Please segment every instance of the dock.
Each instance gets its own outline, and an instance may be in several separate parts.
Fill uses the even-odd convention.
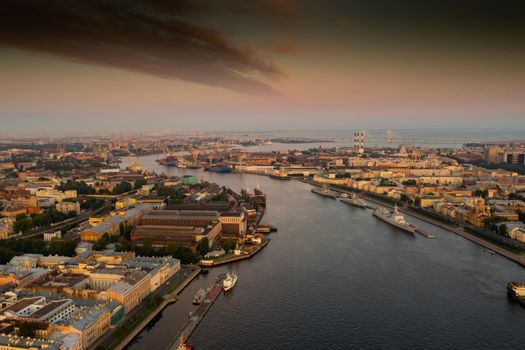
[[[138,324],[122,339],[115,343],[107,344],[107,347],[115,350],[123,350],[135,337],[139,335],[142,331],[159,313],[163,311],[166,306],[177,301],[177,295],[183,291],[199,274],[201,270],[200,266],[195,266],[190,274],[184,279],[182,283],[169,293],[163,296],[163,301],[157,308],[150,313]],[[98,345],[105,347],[103,337],[97,341]],[[112,335],[109,332],[107,336]]]
[[[215,259],[209,260],[202,260],[199,262],[199,266],[206,267],[211,267],[218,266],[241,260],[252,258],[256,254],[261,250],[268,244],[270,240],[269,238],[265,238],[258,246],[254,248],[252,252],[246,254],[236,255],[229,255]]]
[[[336,193],[332,191],[328,191],[320,190],[315,188],[311,190],[311,192],[319,195],[322,196],[333,199],[337,199],[338,197],[337,193]]]
[[[220,275],[210,290],[207,294],[203,302],[199,305],[194,313],[190,314],[191,316],[185,324],[182,329],[177,335],[170,343],[166,349],[167,350],[177,350],[181,341],[186,342],[210,308],[217,299],[222,292],[223,286],[224,275]]]
[[[418,227],[416,230],[416,232],[428,238],[433,238],[436,237],[427,231]]]

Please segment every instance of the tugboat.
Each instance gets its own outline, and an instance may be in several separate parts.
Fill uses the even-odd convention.
[[[373,215],[382,220],[409,233],[415,233],[417,229],[416,227],[410,224],[406,221],[404,216],[398,211],[397,205],[395,205],[393,212],[390,212],[384,208],[379,208],[373,211]]]
[[[340,201],[347,204],[361,208],[366,209],[368,206],[366,202],[359,198],[353,193],[352,193],[349,198],[348,195],[345,199],[342,195]]]
[[[230,290],[234,287],[236,283],[238,278],[236,274],[233,272],[229,272],[226,274],[226,278],[223,281],[223,288],[225,292],[229,291]]]
[[[194,297],[193,302],[194,305],[200,305],[204,300],[206,296],[206,291],[202,288],[198,290]]]

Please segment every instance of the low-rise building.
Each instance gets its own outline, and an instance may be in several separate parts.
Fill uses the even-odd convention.
[[[69,201],[63,201],[56,204],[56,209],[60,212],[66,214],[73,212],[79,214],[81,209],[78,201],[73,201],[75,202]]]
[[[45,232],[43,235],[43,239],[45,242],[49,242],[54,239],[60,239],[62,235],[60,230],[53,232]]]

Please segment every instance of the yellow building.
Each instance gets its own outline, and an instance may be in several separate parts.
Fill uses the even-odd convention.
[[[136,203],[137,202],[135,198],[128,197],[118,200],[115,204],[115,208],[116,210],[120,210],[124,208],[132,205]]]
[[[130,273],[124,278],[112,286],[108,291],[110,298],[123,304],[127,314],[128,313],[142,302],[151,292],[151,284],[150,282],[151,276],[139,270],[137,270]]]
[[[50,340],[37,339],[33,338],[25,337],[20,337],[12,335],[0,335],[0,350],[60,350],[64,349],[63,345],[57,342]]]

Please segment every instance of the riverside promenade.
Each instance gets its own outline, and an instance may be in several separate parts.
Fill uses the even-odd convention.
[[[411,216],[461,236],[487,249],[491,250],[504,257],[524,267],[525,267],[525,256],[511,251],[467,231],[461,227],[459,227],[444,223],[417,212],[408,208],[398,207],[399,210]],[[392,208],[393,206],[389,203],[370,197],[365,194],[361,196],[368,201]]]
[[[112,346],[111,349],[120,350],[124,349],[148,324],[150,322],[168,305],[176,301],[177,295],[181,293],[183,289],[193,281],[198,275],[201,271],[201,267],[195,266],[192,272],[186,277],[182,283],[175,288],[175,290],[170,293],[163,296],[163,300],[157,308],[156,308],[145,318],[128,334],[119,343]]]
[[[411,216],[456,234],[498,254],[516,263],[525,268],[525,255],[516,253],[480,237],[467,231],[463,228],[448,224],[442,222],[417,212],[408,208],[398,207],[399,210]],[[366,192],[362,192],[360,196],[370,202],[381,205],[386,207],[393,208],[393,205],[387,202],[367,195]],[[353,191],[349,190],[345,190],[337,187],[329,186],[330,189],[336,192],[343,193],[352,193]],[[314,186],[320,186],[319,184],[311,183],[307,181],[302,182],[308,183]]]
[[[180,332],[177,336],[173,338],[172,342],[168,345],[167,350],[174,350],[178,349],[181,342],[186,342],[198,325],[203,318],[220,295],[223,289],[223,285],[224,275],[220,275],[214,284],[210,289],[207,294],[204,300],[192,314]]]

